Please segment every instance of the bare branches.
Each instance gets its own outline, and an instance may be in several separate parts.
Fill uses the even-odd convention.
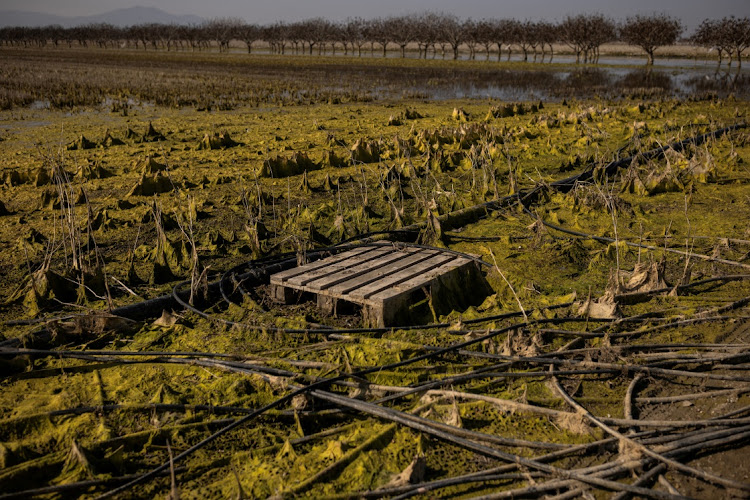
[[[632,45],[642,48],[648,57],[647,65],[653,65],[654,61],[654,51],[661,46],[674,44],[682,32],[683,29],[680,21],[665,14],[646,16],[638,15],[634,17],[629,17],[620,28],[620,36],[622,40]]]
[[[509,19],[461,19],[449,14],[428,11],[414,14],[368,19],[356,18],[341,22],[315,18],[290,23],[276,22],[264,25],[248,23],[236,18],[214,18],[200,25],[182,25],[150,23],[125,27],[102,24],[93,24],[68,28],[57,26],[35,27],[8,27],[0,29],[0,45],[28,47],[58,46],[62,45],[105,48],[142,48],[146,50],[207,50],[213,47],[226,53],[233,42],[242,42],[250,54],[259,42],[264,42],[270,52],[282,54],[291,46],[296,54],[323,55],[329,49],[334,56],[338,47],[343,47],[345,56],[351,53],[361,56],[363,46],[369,44],[372,52],[378,45],[384,57],[390,47],[397,46],[403,58],[409,48],[416,45],[419,57],[427,58],[429,48],[436,57],[438,45],[444,58],[449,47],[453,59],[458,59],[460,49],[468,50],[470,59],[475,59],[478,50],[483,49],[489,61],[491,48],[496,47],[498,61],[506,49],[509,59],[514,48],[523,52],[523,61],[528,61],[531,52],[536,63],[540,51],[542,63],[549,52],[551,62],[554,43],[566,43],[575,51],[577,63],[598,63],[600,45],[618,39],[617,22],[598,14],[584,14],[568,17],[560,23]],[[648,57],[648,65],[653,64],[655,48],[675,43],[683,29],[679,21],[665,14],[647,16],[639,15],[625,19],[619,30],[619,39],[642,48]],[[705,20],[690,39],[694,43],[717,51],[720,63],[724,54],[741,62],[741,55],[750,45],[750,19],[730,17],[719,20]]]

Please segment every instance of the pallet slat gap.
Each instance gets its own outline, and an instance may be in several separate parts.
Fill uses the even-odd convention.
[[[359,294],[353,294],[352,291],[357,291],[361,288],[374,282],[378,282],[400,272],[412,266],[437,256],[436,252],[428,251],[416,252],[405,258],[394,262],[386,266],[372,270],[369,272],[338,284],[330,289],[330,292],[345,295],[349,295],[353,297],[359,296]],[[345,283],[355,280],[355,283],[347,284]]]

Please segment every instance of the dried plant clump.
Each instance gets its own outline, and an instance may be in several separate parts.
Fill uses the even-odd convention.
[[[228,132],[225,131],[220,133],[216,132],[213,134],[206,133],[205,135],[198,145],[196,150],[213,150],[231,148],[241,144],[233,140],[232,140]]]
[[[283,178],[302,174],[307,171],[318,170],[320,165],[311,160],[305,152],[296,152],[290,157],[284,157],[278,156],[274,158],[264,161],[260,176],[262,177]]]

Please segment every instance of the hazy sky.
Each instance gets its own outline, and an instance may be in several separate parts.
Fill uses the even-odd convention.
[[[70,16],[98,14],[113,9],[143,5],[157,7],[173,14],[194,14],[205,18],[220,17],[239,17],[252,22],[264,23],[277,20],[296,20],[318,16],[339,21],[354,16],[368,17],[394,15],[429,10],[453,13],[462,18],[501,17],[559,20],[570,14],[598,12],[620,19],[638,13],[666,12],[682,19],[688,27],[695,27],[702,19],[736,15],[741,17],[750,16],[750,0],[269,0],[0,0],[0,10],[25,10]]]

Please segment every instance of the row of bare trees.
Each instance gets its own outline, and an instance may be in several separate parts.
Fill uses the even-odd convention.
[[[275,53],[337,53],[362,55],[364,50],[386,56],[388,49],[396,48],[404,58],[408,47],[417,47],[419,57],[437,56],[458,58],[460,49],[468,50],[471,60],[483,52],[488,60],[494,52],[499,61],[505,52],[509,60],[515,49],[525,60],[552,60],[555,44],[566,44],[575,52],[577,62],[598,63],[600,46],[605,43],[619,40],[641,48],[648,57],[648,64],[653,64],[656,48],[676,43],[684,31],[678,20],[665,14],[631,17],[619,23],[600,14],[570,16],[558,23],[504,19],[461,20],[453,15],[428,12],[419,14],[371,19],[355,18],[339,23],[320,18],[291,23],[278,22],[266,25],[250,24],[238,19],[215,19],[200,25],[144,24],[121,28],[106,24],[97,24],[66,28],[55,26],[39,27],[10,27],[0,29],[0,43],[15,46],[67,45],[176,50],[207,50],[213,47],[223,52],[228,50],[232,41],[243,42],[249,52],[262,43]],[[720,63],[725,55],[740,62],[743,51],[750,46],[750,18],[731,17],[718,20],[706,20],[687,41],[716,50]]]
[[[740,68],[741,66],[743,52],[750,47],[750,21],[747,17],[742,19],[731,17],[719,20],[704,20],[693,35],[691,41],[696,44],[716,51],[719,63],[720,65],[725,54],[728,57],[730,66],[735,57]]]

